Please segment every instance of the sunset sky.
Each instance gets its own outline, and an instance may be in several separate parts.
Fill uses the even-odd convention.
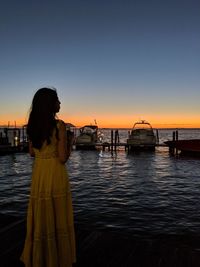
[[[100,127],[132,127],[135,121],[142,119],[149,121],[153,127],[200,127],[200,0],[71,0],[33,0],[2,0],[0,6],[0,126],[9,122],[13,125],[16,120],[17,125],[26,123],[33,95],[39,87],[50,86],[56,88],[61,102],[60,118],[77,126],[94,123],[95,118]]]

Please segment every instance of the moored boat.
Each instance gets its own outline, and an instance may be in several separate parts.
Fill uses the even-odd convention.
[[[82,127],[79,130],[80,133],[79,134],[76,138],[75,143],[77,149],[95,149],[97,143],[102,141],[102,137],[97,125],[86,125]]]
[[[140,121],[135,123],[132,129],[129,134],[127,141],[127,143],[128,149],[133,151],[136,150],[155,150],[155,147],[157,142],[157,138],[151,125],[149,122],[142,120]]]

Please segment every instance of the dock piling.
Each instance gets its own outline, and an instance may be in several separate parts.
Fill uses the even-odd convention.
[[[117,143],[118,145],[119,143],[119,131],[117,130],[115,130],[115,135],[114,146],[116,152]]]
[[[113,130],[111,130],[111,152],[113,152]]]

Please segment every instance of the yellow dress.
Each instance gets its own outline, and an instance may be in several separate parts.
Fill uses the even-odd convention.
[[[72,200],[68,175],[66,165],[60,163],[57,156],[57,139],[56,139],[55,130],[51,140],[51,144],[49,145],[44,144],[41,150],[34,149],[35,153],[35,157],[33,167],[31,189],[27,215],[27,230],[24,248],[21,258],[26,267],[71,267],[73,262],[76,260],[75,249],[75,241]],[[58,122],[58,128],[60,123]]]

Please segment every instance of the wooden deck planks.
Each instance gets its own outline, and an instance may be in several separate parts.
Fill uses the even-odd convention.
[[[195,267],[200,266],[200,236],[194,235],[171,235],[149,236],[138,236],[124,234],[120,232],[111,232],[107,230],[103,231],[96,231],[79,225],[75,225],[77,246],[77,262],[73,267]],[[2,227],[0,233],[1,240],[0,245],[0,267],[23,267],[23,264],[19,260],[23,245],[25,234],[25,221],[20,219],[20,220],[11,223],[5,227]]]

